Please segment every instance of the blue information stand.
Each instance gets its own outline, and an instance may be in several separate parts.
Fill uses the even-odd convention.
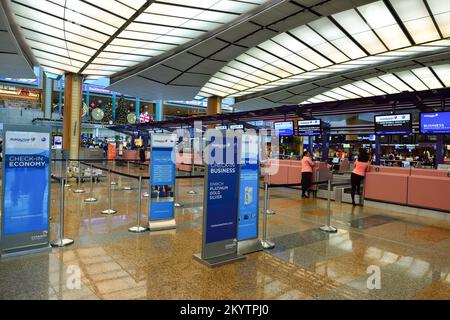
[[[259,202],[259,147],[257,135],[243,134],[241,140],[241,161],[239,190],[239,205],[238,228],[238,252],[243,254],[262,250],[261,242],[258,240]]]
[[[204,190],[203,225],[203,231],[202,252],[194,255],[194,258],[211,267],[213,267],[245,258],[237,254],[237,231],[238,209],[239,187],[239,165],[237,162],[237,138],[233,136],[231,137],[221,137],[221,132],[217,130],[210,130],[207,139],[207,146],[204,157],[207,157],[207,169],[205,177]],[[227,159],[227,152],[231,154],[233,159]],[[221,159],[218,161],[213,161],[213,159]],[[218,156],[220,152],[222,156]]]
[[[50,251],[49,236],[50,188],[51,128],[30,126],[4,125],[3,140],[4,148],[3,152],[2,211],[0,246],[0,253],[2,257],[45,251]]]
[[[154,133],[151,136],[150,176],[150,194],[151,200],[149,206],[149,230],[154,231],[170,229],[174,229],[176,225],[174,214],[174,196],[176,172],[174,149],[176,141],[176,135],[172,134]]]

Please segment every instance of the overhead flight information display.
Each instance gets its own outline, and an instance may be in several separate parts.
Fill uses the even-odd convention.
[[[375,133],[379,135],[382,134],[410,134],[412,130],[411,114],[397,114],[395,115],[391,115],[375,116]]]
[[[439,134],[450,133],[450,111],[445,112],[438,112],[420,113],[420,132],[423,134]]]
[[[317,119],[318,120],[299,120],[297,124],[298,125],[297,132],[298,136],[316,136],[321,135],[321,120]]]
[[[283,136],[292,136],[294,132],[293,123],[293,121],[286,121],[284,122],[275,122],[274,125],[276,135]]]

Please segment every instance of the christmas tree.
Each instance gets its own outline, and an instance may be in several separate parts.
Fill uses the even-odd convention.
[[[126,107],[124,96],[121,96],[119,99],[118,108],[117,106],[116,113],[116,123],[119,124],[126,124],[127,122],[127,113],[128,115],[127,105]]]
[[[102,120],[103,121],[108,123],[113,120],[112,117],[112,104],[113,103],[109,102],[103,107],[104,115],[104,116]]]

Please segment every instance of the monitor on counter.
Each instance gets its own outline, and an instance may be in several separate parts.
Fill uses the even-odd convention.
[[[315,120],[299,120],[297,124],[298,128],[297,129],[298,136],[316,136],[321,135],[321,122],[320,118]]]
[[[450,133],[450,110],[445,112],[424,112],[420,113],[420,134],[446,134]]]
[[[287,121],[283,122],[275,122],[274,125],[276,135],[283,136],[293,136],[294,130],[293,121]]]
[[[53,149],[62,149],[63,140],[63,136],[59,135],[54,135],[53,138]]]
[[[340,163],[340,159],[336,157],[334,159],[333,157],[332,163],[335,164],[339,164]]]
[[[388,135],[397,134],[410,134],[412,131],[412,119],[411,114],[396,114],[392,115],[387,115],[375,116],[375,133],[378,135],[384,134]]]

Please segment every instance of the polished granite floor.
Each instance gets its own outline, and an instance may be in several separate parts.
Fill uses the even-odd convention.
[[[107,189],[105,181],[94,185],[93,194],[100,200],[94,203],[83,202],[89,193],[77,194],[71,192],[75,185],[66,189],[65,235],[76,240],[73,245],[47,253],[0,260],[0,299],[450,299],[450,220],[440,220],[368,207],[353,207],[347,204],[332,203],[332,224],[339,229],[336,234],[328,234],[317,229],[326,221],[327,211],[326,201],[319,199],[300,199],[299,194],[286,189],[272,189],[270,206],[276,213],[268,217],[268,235],[275,244],[275,249],[250,254],[242,261],[211,269],[194,260],[192,255],[200,251],[202,218],[203,179],[179,180],[178,200],[184,207],[176,209],[177,230],[137,234],[128,232],[127,228],[136,224],[137,201],[136,180],[115,176],[118,185],[112,189],[112,207],[118,211],[116,215],[106,216],[99,213],[107,207]],[[59,223],[59,208],[60,188],[55,182],[52,186],[52,205],[51,236],[56,239]],[[380,270],[381,289],[368,289],[368,266],[378,266]],[[142,223],[147,222],[148,197],[142,200]],[[74,270],[79,270],[81,277],[80,288],[74,288]],[[134,174],[147,172],[131,167],[130,172]],[[133,186],[132,191],[124,191],[123,186]],[[186,193],[192,189],[198,192],[195,196]],[[83,183],[87,190],[90,183]],[[119,169],[129,172],[127,167]]]

